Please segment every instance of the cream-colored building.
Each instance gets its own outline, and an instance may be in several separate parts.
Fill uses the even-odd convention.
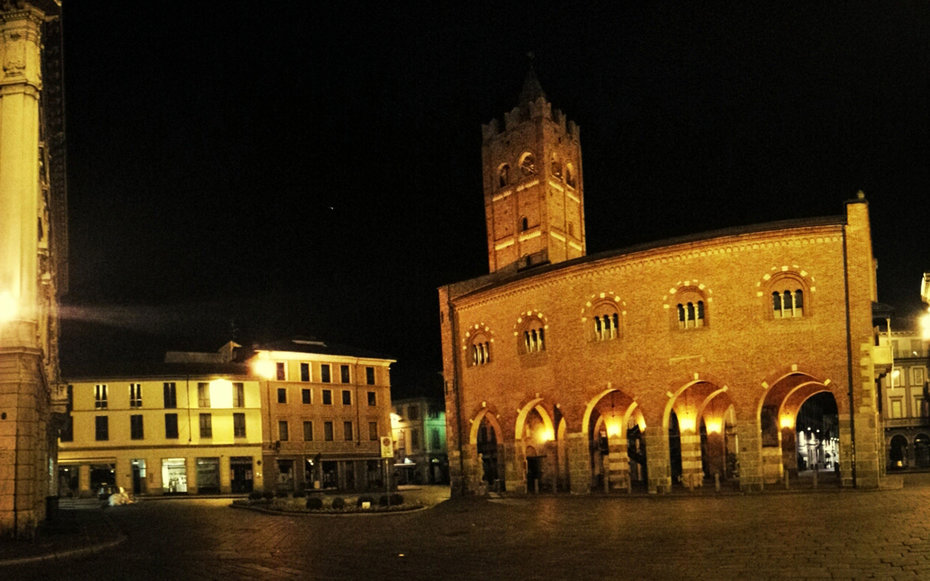
[[[98,374],[92,377],[72,378],[67,387],[71,411],[70,420],[60,436],[59,471],[62,495],[89,496],[96,494],[102,486],[118,486],[133,494],[214,493],[242,493],[263,489],[261,397],[258,378],[250,376],[247,364],[233,362],[233,343],[213,354],[169,353],[165,362],[153,366],[133,365],[126,370]]]
[[[916,332],[906,331],[880,336],[880,345],[891,345],[894,362],[891,372],[882,378],[883,411],[888,469],[930,468],[930,402],[928,402],[927,344]]]
[[[389,367],[394,360],[368,351],[309,339],[291,339],[256,346],[249,361],[254,371],[261,377],[262,419],[264,427],[263,459],[265,466],[266,491],[289,492],[308,489],[368,490],[382,488],[384,480],[385,461],[381,459],[380,438],[391,434],[390,416],[391,404]]]
[[[58,390],[58,297],[67,287],[67,241],[63,103],[61,80],[61,51],[60,2],[49,0],[30,0],[4,3],[0,9],[0,221],[0,536],[31,537],[46,515],[47,501],[57,495],[55,472],[57,418],[63,418],[64,406]]]
[[[398,399],[393,402],[394,411],[391,416],[394,453],[394,475],[398,484],[431,484],[448,483],[449,472],[446,445],[445,409],[442,400],[426,397]]]

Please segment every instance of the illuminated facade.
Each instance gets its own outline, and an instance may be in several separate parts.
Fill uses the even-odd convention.
[[[429,484],[448,483],[448,458],[446,452],[446,426],[445,413],[442,402],[426,397],[400,399],[393,402],[392,427],[396,483],[401,484]]]
[[[63,106],[61,84],[61,36],[58,1],[31,0],[4,4],[0,11],[0,184],[0,536],[31,537],[46,514],[47,500],[57,495],[55,472],[57,420],[64,417],[65,407],[58,386],[58,295],[65,292],[67,248]]]
[[[249,362],[260,378],[263,431],[263,460],[265,467],[266,489],[281,492],[309,489],[369,490],[383,487],[385,464],[380,455],[380,436],[390,436],[390,415],[391,407],[389,366],[395,361],[364,350],[329,344],[316,340],[294,339],[256,346]]]
[[[817,393],[830,393],[838,410],[839,481],[845,486],[877,487],[884,470],[883,440],[876,396],[876,378],[891,365],[889,349],[875,346],[872,309],[876,290],[867,202],[863,195],[846,203],[844,215],[742,227],[586,256],[579,129],[552,107],[531,75],[514,111],[484,127],[484,182],[490,274],[439,288],[449,457],[453,494],[470,494],[498,488],[509,492],[619,490],[640,486],[655,494],[677,486],[696,488],[716,478],[755,491],[797,473],[796,419],[803,403]],[[519,195],[534,188],[542,193],[525,200]],[[536,163],[527,171],[518,171],[528,158]]]
[[[888,465],[888,469],[930,468],[930,404],[927,391],[927,343],[915,332],[892,332],[891,337],[882,334],[879,344],[886,346],[890,344],[895,364],[890,373],[882,377],[883,414]]]
[[[233,361],[234,344],[229,344],[216,353],[169,353],[164,363],[153,365],[134,364],[126,370],[70,380],[66,391],[72,413],[60,437],[59,472],[61,495],[94,496],[102,486],[118,486],[133,494],[159,495],[164,494],[244,493],[263,489],[261,397],[258,378],[249,375],[249,366]]]

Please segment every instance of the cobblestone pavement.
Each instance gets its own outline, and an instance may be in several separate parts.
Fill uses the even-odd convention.
[[[229,508],[229,499],[182,499],[145,502],[107,509],[107,515],[128,538],[118,546],[89,556],[0,569],[0,578],[38,579],[370,579],[602,579],[926,579],[930,577],[930,475],[906,479],[902,489],[878,491],[830,491],[732,495],[609,496],[552,496],[488,499],[456,499],[419,512],[375,516],[280,516]]]

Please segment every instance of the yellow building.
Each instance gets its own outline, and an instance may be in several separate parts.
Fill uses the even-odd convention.
[[[256,346],[249,361],[262,380],[261,385],[262,420],[264,429],[263,457],[267,491],[288,492],[309,489],[334,488],[346,490],[376,489],[383,487],[385,463],[380,456],[380,437],[391,435],[390,413],[391,407],[389,366],[394,360],[364,350],[305,339],[292,339]]]
[[[442,401],[429,397],[416,397],[394,400],[393,405],[394,411],[391,416],[394,454],[394,472],[395,482],[399,484],[431,484],[448,483],[448,457],[446,451],[446,436],[445,413]]]
[[[59,458],[62,495],[91,496],[107,485],[121,487],[134,494],[211,493],[244,493],[263,488],[261,395],[257,378],[250,376],[248,365],[233,361],[234,344],[230,343],[216,353],[191,353],[169,352],[164,363],[149,366],[134,364],[126,369],[80,378],[71,378],[66,389],[72,415],[61,435]]]
[[[64,407],[58,393],[58,296],[65,291],[67,248],[63,103],[61,81],[61,35],[59,2],[52,0],[28,0],[3,4],[0,10],[0,229],[0,536],[31,537],[46,514],[46,502],[58,495],[54,475],[57,418],[63,418]]]
[[[925,469],[930,467],[930,403],[927,390],[927,359],[928,355],[927,344],[917,332],[903,331],[880,336],[880,344],[885,346],[890,344],[894,362],[891,372],[882,378],[883,413],[888,466],[889,470],[914,468]]]

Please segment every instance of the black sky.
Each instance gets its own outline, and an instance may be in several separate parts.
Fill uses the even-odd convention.
[[[383,352],[396,358],[394,386],[404,394],[440,369],[436,286],[487,273],[480,158],[480,125],[514,107],[533,51],[536,72],[550,101],[581,126],[588,253],[702,231],[775,220],[842,214],[844,201],[864,189],[870,202],[881,301],[894,305],[903,327],[919,308],[919,278],[930,266],[928,238],[930,9],[926,2],[868,3],[862,11],[847,3],[639,3],[605,3],[600,7],[513,3],[512,7],[449,9],[437,3],[186,2],[64,1],[71,290],[65,299],[63,353],[65,367],[111,358],[156,357],[166,348],[215,348],[233,336],[245,342],[301,333]]]

